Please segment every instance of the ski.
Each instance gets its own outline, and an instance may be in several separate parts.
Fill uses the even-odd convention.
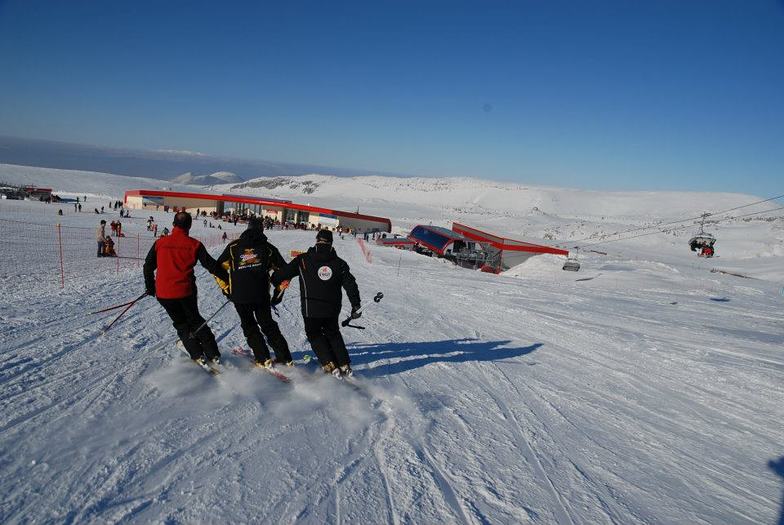
[[[356,382],[355,378],[343,376],[339,378],[340,382],[344,384],[356,392],[362,394],[363,396],[370,397],[370,395],[363,386]]]
[[[239,356],[244,357],[248,359],[253,363],[255,367],[265,371],[282,382],[287,383],[291,383],[291,378],[279,372],[273,368],[268,368],[255,365],[255,357],[252,352],[242,347],[235,347],[232,351],[233,354]]]
[[[203,370],[210,375],[215,376],[219,375],[221,373],[218,368],[207,363],[202,361],[196,360],[191,359],[190,354],[179,339],[175,345],[187,356],[188,360],[192,362],[198,366]]]

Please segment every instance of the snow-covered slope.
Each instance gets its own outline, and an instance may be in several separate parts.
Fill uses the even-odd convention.
[[[698,216],[704,212],[726,210],[759,201],[758,196],[726,193],[688,192],[606,192],[529,186],[472,179],[431,179],[376,177],[341,178],[318,175],[258,179],[238,185],[221,187],[227,192],[231,191],[282,198],[362,212],[392,218],[394,232],[406,234],[415,224],[426,223],[449,227],[454,220],[509,237],[536,242],[546,241],[571,249],[576,245],[624,257],[633,256],[652,260],[693,262],[693,254],[687,250],[687,241],[698,228],[696,221],[684,222],[679,230],[666,234],[646,235],[619,242],[618,232]],[[748,217],[737,217],[746,213],[764,212],[781,206],[781,202],[769,202],[718,217],[719,221],[708,226],[719,238],[717,246],[720,257],[713,260],[716,266],[736,266],[741,263],[753,276],[784,281],[784,267],[781,263],[784,247],[784,215],[782,211]]]
[[[298,177],[261,178],[243,183],[212,186],[209,191],[287,198],[299,202],[390,217],[395,232],[405,234],[416,224],[427,223],[450,227],[453,220],[513,238],[555,244],[572,250],[575,246],[610,253],[615,256],[694,264],[693,255],[685,246],[698,227],[696,221],[684,222],[677,231],[624,239],[614,234],[632,229],[698,216],[703,212],[730,209],[760,200],[757,196],[737,194],[684,192],[605,192],[528,186],[471,179],[437,179],[378,177],[340,177],[310,175]],[[732,271],[742,268],[748,275],[775,281],[784,281],[784,266],[780,263],[784,250],[784,214],[781,210],[748,217],[742,215],[778,208],[782,202],[774,201],[719,216],[708,228],[719,237],[713,266]],[[126,189],[162,187],[187,191],[205,191],[204,187],[164,183],[159,180],[75,171],[0,164],[0,181],[48,186],[64,196],[85,194],[103,198],[121,198]]]
[[[343,198],[347,195],[358,201],[414,204],[435,207],[442,206],[480,212],[484,211],[551,214],[565,218],[590,218],[613,217],[617,218],[664,217],[690,215],[714,208],[722,209],[758,199],[753,196],[723,193],[677,192],[609,192],[530,186],[462,178],[401,178],[372,176],[343,178],[319,175],[255,179],[232,187],[230,189],[254,190],[263,194],[286,195],[304,195],[326,199]]]
[[[741,274],[771,264],[769,281],[709,272],[725,260],[702,261],[666,236],[652,236],[649,247],[620,242],[605,256],[589,252],[579,274],[560,271],[561,258],[540,256],[501,276],[473,272],[416,254],[373,247],[369,264],[352,238],[336,239],[336,250],[351,265],[366,304],[377,290],[386,294],[380,304],[370,304],[360,321],[367,330],[344,330],[357,374],[358,391],[314,372],[313,364],[284,370],[294,381],[287,386],[231,354],[232,347],[245,345],[237,317],[229,305],[210,322],[228,364],[220,378],[209,377],[178,353],[166,313],[148,297],[105,335],[100,328],[113,317],[89,316],[88,312],[137,297],[143,287],[139,268],[115,269],[115,260],[90,259],[92,278],[58,288],[59,280],[41,270],[31,287],[16,286],[30,271],[40,240],[13,238],[5,227],[0,240],[8,249],[0,252],[0,383],[0,522],[122,522],[215,523],[238,522],[376,523],[774,523],[780,515],[784,480],[781,423],[784,418],[782,334],[781,253],[730,261]],[[441,203],[392,189],[380,202],[359,185],[352,194],[301,194],[319,204],[328,199],[344,208],[363,198],[396,217],[416,213],[424,220],[442,221]],[[94,214],[56,215],[44,203],[0,202],[0,219],[94,226]],[[311,352],[303,332],[296,282],[282,302],[278,321],[297,359]],[[765,245],[777,222],[736,222],[725,226],[721,249],[742,251],[753,244]],[[542,203],[546,214],[485,208],[466,215],[489,224],[565,221]],[[283,254],[312,245],[314,233],[276,230],[267,233]],[[197,271],[201,311],[209,316],[225,302],[210,276]],[[114,180],[94,173],[87,178],[61,179],[84,184],[103,196]],[[40,183],[81,194],[81,190],[40,174]],[[127,235],[147,235],[142,219],[127,221]],[[592,228],[604,228],[607,221],[586,216],[579,218]],[[728,196],[718,207],[756,198]],[[170,222],[171,215],[153,212],[159,224]],[[193,235],[206,233],[198,221]]]
[[[178,184],[160,180],[85,171],[67,170],[48,168],[42,168],[4,164],[0,164],[0,182],[4,182],[22,185],[33,185],[52,188],[54,193],[62,196],[83,195],[105,198],[121,199],[126,190],[143,188],[152,189],[169,189],[177,191],[192,191],[197,188],[186,184]]]

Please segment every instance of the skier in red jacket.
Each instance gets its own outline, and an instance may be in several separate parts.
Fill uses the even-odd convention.
[[[198,311],[196,282],[194,272],[194,267],[197,261],[212,274],[224,279],[228,279],[227,274],[208,253],[202,243],[188,235],[192,222],[190,214],[186,212],[175,213],[171,235],[160,237],[154,244],[146,257],[143,269],[147,293],[156,297],[169,315],[182,343],[192,359],[207,362],[219,363],[220,353],[213,333]]]

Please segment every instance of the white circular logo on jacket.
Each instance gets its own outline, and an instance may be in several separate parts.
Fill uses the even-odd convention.
[[[319,268],[318,272],[318,276],[321,280],[325,281],[329,280],[332,276],[332,269],[328,266],[323,266]]]

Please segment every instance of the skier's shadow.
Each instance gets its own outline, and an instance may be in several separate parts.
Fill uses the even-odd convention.
[[[784,456],[783,456],[777,460],[770,460],[768,463],[768,467],[776,474],[784,479]],[[779,518],[777,523],[780,525],[784,525],[784,495],[783,493],[782,498],[780,513]]]
[[[438,341],[371,344],[353,344],[348,347],[353,365],[371,365],[362,370],[362,377],[376,377],[397,374],[433,363],[451,363],[493,361],[523,356],[532,353],[544,344],[537,343],[524,347],[504,347],[512,341],[507,340],[489,341],[482,341],[475,339],[455,339]]]

